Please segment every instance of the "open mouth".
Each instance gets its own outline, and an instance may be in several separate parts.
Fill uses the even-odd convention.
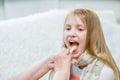
[[[73,53],[77,53],[79,44],[78,42],[69,42],[70,48],[72,48],[74,46],[75,47],[73,51],[71,52]]]
[[[69,43],[71,47],[74,46],[79,46],[79,43],[77,42],[69,42]]]

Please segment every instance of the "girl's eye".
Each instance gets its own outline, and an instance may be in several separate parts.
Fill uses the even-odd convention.
[[[79,31],[83,31],[85,29],[78,29]]]
[[[67,27],[64,29],[69,30],[72,28]]]

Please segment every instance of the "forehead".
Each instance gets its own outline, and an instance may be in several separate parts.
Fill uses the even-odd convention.
[[[68,15],[66,19],[66,22],[72,20],[76,20],[74,21],[80,20],[80,17],[78,15],[70,14],[72,15]]]
[[[67,16],[66,19],[65,24],[72,24],[72,23],[85,25],[85,23],[83,17],[80,15],[75,14],[71,14]]]

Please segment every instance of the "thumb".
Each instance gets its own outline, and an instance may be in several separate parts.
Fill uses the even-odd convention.
[[[76,64],[77,60],[78,59],[72,59],[71,62],[72,64]]]
[[[54,68],[54,63],[49,63],[48,66],[51,70],[52,69]]]

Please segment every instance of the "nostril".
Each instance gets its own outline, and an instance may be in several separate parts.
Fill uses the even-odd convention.
[[[71,36],[72,37],[76,37],[76,34],[72,33]]]

